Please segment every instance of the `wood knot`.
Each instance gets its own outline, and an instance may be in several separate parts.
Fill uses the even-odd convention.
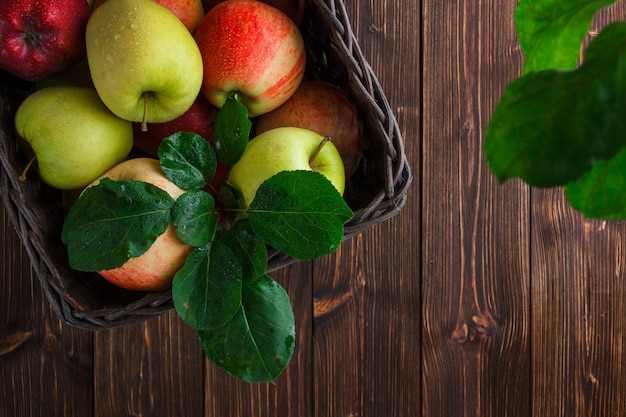
[[[382,31],[382,29],[375,23],[371,23],[369,27],[369,32],[372,33],[377,33]]]
[[[313,303],[313,307],[314,319],[321,320],[333,315],[339,311],[351,300],[358,296],[358,294],[366,285],[364,280],[358,278],[349,283],[349,287],[341,290],[337,289],[333,291],[329,291],[324,294],[314,294]]]
[[[321,319],[325,317],[333,314],[342,308],[353,296],[353,291],[349,290],[347,293],[337,294],[331,297],[329,296],[323,298],[319,298],[315,297],[313,301],[314,307],[314,319]]]
[[[484,339],[493,335],[497,329],[498,326],[494,319],[489,316],[485,316],[481,314],[479,315],[472,315],[470,323],[459,323],[453,331],[451,337],[452,341],[457,344],[462,345],[469,341],[473,341],[477,339]]]
[[[29,339],[32,335],[32,333],[27,331],[21,330],[14,328],[6,328],[1,330],[0,331],[0,356],[5,355],[17,349]]]

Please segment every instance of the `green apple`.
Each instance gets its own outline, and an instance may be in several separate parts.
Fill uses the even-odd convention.
[[[87,57],[94,85],[102,100],[113,113],[126,120],[143,123],[144,131],[148,122],[168,122],[178,117],[189,109],[198,95],[202,84],[203,66],[201,54],[191,34],[179,19],[168,9],[150,0],[109,0],[95,9],[87,25],[86,34]]]
[[[240,159],[229,171],[228,182],[240,190],[242,194],[242,207],[247,208],[253,200],[260,185],[267,179],[282,171],[306,170],[319,172],[327,178],[343,196],[345,185],[345,174],[343,162],[337,149],[332,143],[319,134],[308,129],[293,127],[283,127],[265,131],[251,140]]]
[[[133,146],[132,126],[130,122],[115,116],[102,102],[94,89],[75,86],[55,86],[38,90],[26,98],[18,108],[15,118],[15,124],[18,135],[27,142],[36,158],[39,174],[43,181],[54,187],[67,190],[82,188],[127,157]]]

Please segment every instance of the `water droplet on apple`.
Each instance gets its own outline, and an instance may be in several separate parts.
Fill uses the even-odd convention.
[[[114,34],[114,39],[115,41],[119,41],[121,37],[121,35],[120,34],[116,34],[115,36]]]
[[[107,54],[106,59],[109,63],[114,63],[113,57],[109,54]]]

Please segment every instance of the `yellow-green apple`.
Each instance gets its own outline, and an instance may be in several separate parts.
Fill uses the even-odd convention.
[[[263,2],[279,9],[293,20],[297,26],[301,23],[302,18],[305,7],[305,0],[259,0]],[[225,0],[203,0],[204,10],[208,11]]]
[[[164,233],[158,237],[148,250],[138,257],[131,258],[120,267],[114,269],[99,271],[100,275],[110,282],[120,287],[131,290],[152,291],[161,290],[169,288],[176,272],[182,268],[188,254],[194,249],[179,239],[171,223]],[[185,192],[166,178],[162,171],[158,160],[151,158],[133,158],[122,162],[109,170],[104,175],[93,182],[90,186],[96,185],[104,176],[113,180],[132,180],[150,183],[166,191],[172,198],[176,199]]]
[[[352,175],[360,162],[362,151],[363,133],[362,120],[355,104],[349,95],[343,90],[332,84],[319,81],[304,81],[296,92],[280,107],[259,117],[257,123],[256,134],[279,127],[302,127],[332,138],[332,142],[338,150],[343,160],[347,177]]]
[[[260,185],[267,179],[283,171],[303,170],[319,172],[327,178],[343,196],[345,185],[345,176],[343,163],[338,151],[332,143],[325,141],[324,137],[317,133],[307,129],[294,127],[283,127],[267,131],[253,138],[248,144],[240,159],[229,171],[228,182],[241,191],[243,200],[241,206],[246,209],[253,200]]]
[[[203,71],[202,58],[193,37],[178,18],[166,8],[150,0],[109,0],[93,11],[86,30],[87,57],[94,85],[103,101],[112,112],[124,119],[142,123],[145,130],[148,122],[165,122],[177,118],[190,108],[200,91]]]
[[[36,81],[67,69],[85,57],[85,42],[84,35],[87,22],[91,13],[91,9],[85,0],[50,0],[44,1],[22,0],[1,0],[0,5],[0,68],[28,81]]]
[[[204,8],[201,0],[152,0],[155,2],[165,7],[178,17],[192,34],[204,16]],[[94,10],[108,0],[95,0],[93,7]]]
[[[29,152],[34,153],[40,177],[51,186],[66,190],[82,188],[127,157],[133,146],[132,128],[131,123],[114,115],[102,102],[94,89],[74,86],[57,86],[41,89],[31,94],[19,106],[15,116],[15,125],[18,135],[27,142]]]
[[[238,93],[239,100],[247,107],[250,118],[270,111],[282,104],[294,93],[303,78],[306,62],[304,43],[300,32],[295,23],[279,10],[260,1],[254,0],[229,0],[217,5],[207,12],[194,35],[204,61],[204,76],[201,93],[216,106],[221,107],[227,98],[234,92]]]

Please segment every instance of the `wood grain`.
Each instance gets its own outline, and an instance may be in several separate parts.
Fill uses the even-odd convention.
[[[27,256],[2,206],[0,213],[0,291],[2,298],[0,305],[0,345],[2,349],[0,356],[0,416],[85,416],[93,414],[93,338],[91,333],[62,325],[52,311],[32,270]]]
[[[423,177],[423,249],[422,253],[423,335],[422,379],[423,383],[423,416],[529,416],[530,376],[530,341],[528,337],[530,289],[528,190],[514,184],[502,188],[493,180],[482,155],[483,137],[489,117],[507,82],[519,71],[520,53],[516,46],[512,20],[515,2],[477,1],[442,2],[425,0],[423,4],[424,16]]]
[[[314,262],[314,330],[313,334],[315,379],[314,416],[417,416],[420,409],[420,236],[419,175],[418,171],[404,209],[400,215],[343,244],[335,254]],[[421,85],[419,47],[421,33],[419,2],[406,2],[400,7],[395,2],[366,1],[346,2],[356,36],[366,57],[377,75],[398,118],[409,156],[409,164],[417,170],[419,166],[420,130],[419,121]]]
[[[140,324],[109,330],[98,331],[95,335],[94,363],[95,367],[94,378],[95,416],[198,416],[203,415],[203,369],[204,357],[194,332],[173,311]]]
[[[626,276],[623,268],[625,259],[622,247],[626,230],[624,223],[587,220],[568,206],[562,190],[534,190],[532,194],[531,238],[532,280],[532,325],[531,329],[532,347],[532,415],[587,416],[626,416],[625,357],[623,351],[624,341],[625,294],[624,287]],[[611,21],[626,18],[625,2],[618,2],[615,6],[600,12],[590,30],[592,34]]]
[[[336,253],[323,259],[295,264],[271,275],[286,288],[294,307],[298,337],[294,358],[275,384],[242,384],[207,361],[193,332],[172,312],[134,326],[91,333],[62,325],[51,310],[2,206],[0,215],[0,416],[94,416],[381,417],[443,417],[626,416],[626,245],[626,224],[586,220],[568,207],[561,190],[534,190],[515,180],[499,185],[490,173],[482,152],[485,127],[506,85],[521,73],[523,59],[512,19],[517,0],[395,1],[345,0],[361,48],[379,78],[400,125],[414,177],[407,203],[399,215],[345,242]],[[606,22],[626,18],[626,2],[621,1],[600,13],[589,33],[592,37]]]

